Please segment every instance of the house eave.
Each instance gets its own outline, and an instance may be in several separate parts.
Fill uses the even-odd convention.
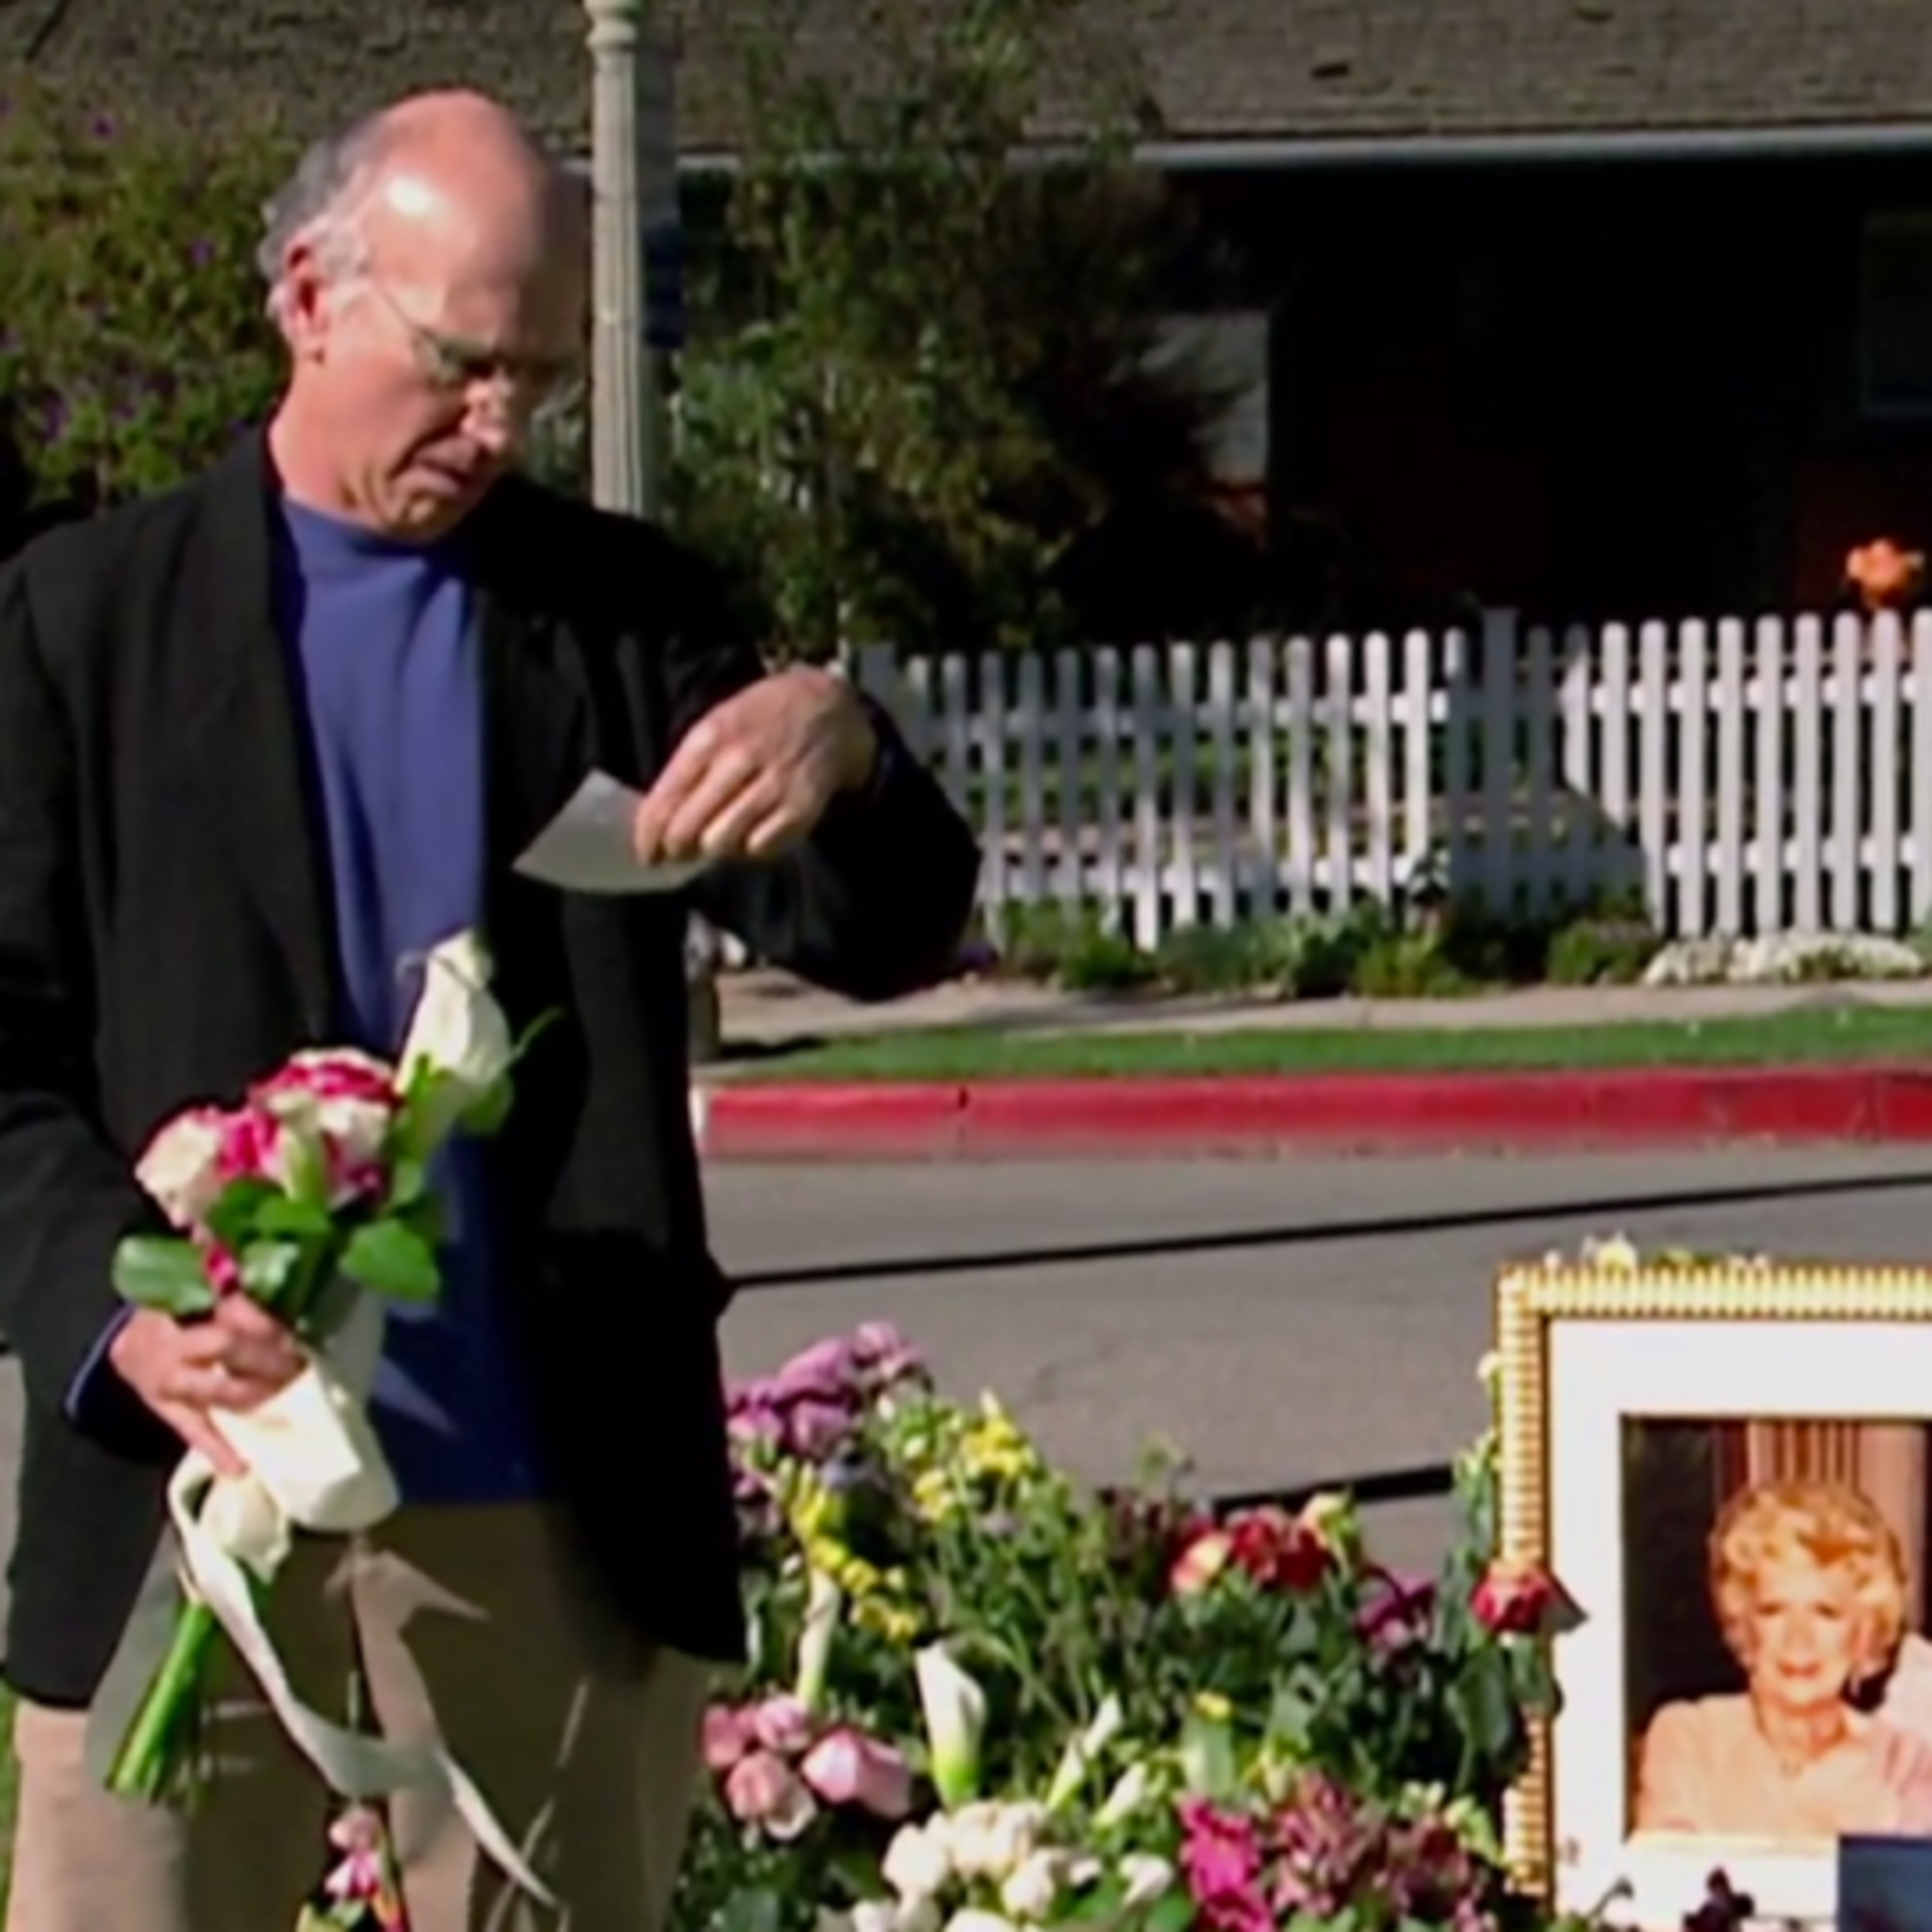
[[[1133,158],[1149,168],[1179,175],[1313,170],[1372,170],[1418,166],[1501,167],[1932,156],[1932,121],[1710,129],[1592,130],[1390,136],[1256,137],[1152,141],[1136,145]],[[729,150],[688,151],[680,156],[680,169],[692,174],[736,172],[740,158]],[[1036,162],[1070,158],[1078,151],[1070,146],[1045,144],[1020,158]]]

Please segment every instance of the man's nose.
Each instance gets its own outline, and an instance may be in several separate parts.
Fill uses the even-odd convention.
[[[473,409],[466,432],[476,447],[494,461],[516,454],[525,437],[527,416],[520,410],[498,406]]]

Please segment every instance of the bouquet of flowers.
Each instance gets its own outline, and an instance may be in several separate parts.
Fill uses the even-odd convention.
[[[183,1598],[166,1652],[113,1750],[106,1784],[117,1795],[149,1802],[192,1792],[202,1698],[217,1645],[224,1632],[253,1671],[292,1739],[338,1791],[355,1800],[356,1852],[365,1853],[367,1800],[416,1777],[444,1775],[488,1850],[524,1876],[476,1796],[453,1765],[405,1765],[403,1753],[323,1720],[297,1702],[262,1628],[260,1612],[297,1529],[345,1536],[370,1528],[393,1512],[400,1498],[366,1410],[388,1302],[430,1302],[440,1291],[438,1207],[430,1181],[430,1162],[452,1135],[494,1132],[508,1113],[511,1072],[523,1050],[487,988],[490,963],[476,934],[462,933],[433,950],[407,1039],[393,1065],[352,1049],[301,1052],[230,1108],[197,1106],[164,1124],[137,1162],[136,1176],[178,1232],[126,1238],[114,1257],[115,1287],[128,1303],[184,1319],[210,1313],[224,1296],[246,1294],[284,1323],[304,1346],[307,1369],[277,1396],[244,1413],[216,1410],[209,1418],[248,1472],[232,1478],[190,1450],[170,1479],[167,1502],[178,1546]],[[373,1876],[382,1861],[370,1856],[348,1857],[331,1891],[344,1904],[348,1866]]]

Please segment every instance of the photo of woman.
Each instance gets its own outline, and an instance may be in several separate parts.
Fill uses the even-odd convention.
[[[1735,1490],[1720,1506],[1707,1540],[1708,1592],[1719,1636],[1744,1678],[1742,1690],[1674,1698],[1660,1704],[1642,1732],[1631,1820],[1637,1831],[1808,1840],[1858,1834],[1932,1834],[1932,1747],[1863,1706],[1892,1669],[1906,1632],[1912,1583],[1900,1538],[1872,1502],[1846,1482],[1799,1479],[1765,1480]]]

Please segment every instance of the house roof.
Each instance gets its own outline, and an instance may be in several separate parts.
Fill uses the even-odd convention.
[[[1132,54],[1165,143],[1750,129],[1904,123],[1932,118],[1932,44],[1919,0],[1088,0],[1082,30],[1099,46]],[[589,66],[580,0],[17,0],[0,6],[0,62],[23,60],[107,97],[204,110],[235,102],[280,110],[298,132],[314,132],[416,86],[462,82],[498,92],[555,136],[580,144],[588,123]],[[680,146],[691,152],[730,151],[742,134],[740,76],[748,35],[776,33],[798,64],[838,74],[863,62],[865,0],[658,0],[680,52]]]

